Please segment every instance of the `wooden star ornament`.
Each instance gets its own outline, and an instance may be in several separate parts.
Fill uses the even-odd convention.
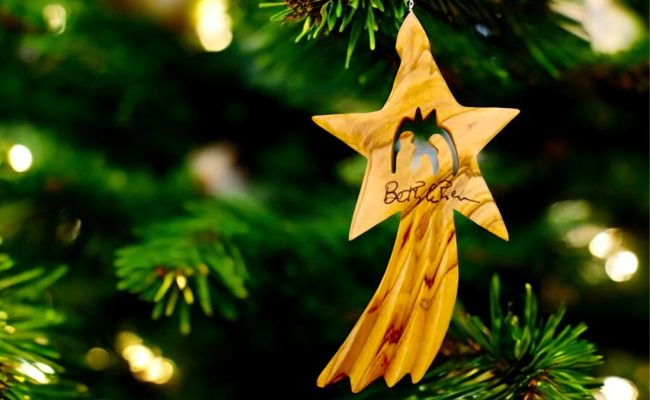
[[[409,372],[413,383],[419,382],[431,364],[441,345],[450,322],[458,286],[458,264],[453,210],[458,211],[495,235],[508,240],[506,227],[478,167],[477,155],[484,146],[520,112],[516,109],[463,107],[457,103],[446,84],[432,56],[427,35],[414,13],[410,12],[399,30],[396,47],[401,62],[390,96],[381,110],[372,113],[314,116],[314,122],[343,141],[369,160],[351,225],[350,241],[397,212],[401,212],[398,234],[386,272],[377,291],[345,342],[318,378],[317,385],[323,387],[349,376],[353,393],[358,392],[383,375],[388,386],[392,386]],[[434,175],[429,155],[422,155],[419,167],[411,170],[411,160],[415,151],[413,132],[403,132],[399,138],[400,148],[393,166],[396,133],[403,121],[414,120],[419,109],[424,119],[435,110],[436,123],[450,135],[459,166],[454,172],[452,150],[441,135],[432,135],[428,143],[437,150],[438,172]]]

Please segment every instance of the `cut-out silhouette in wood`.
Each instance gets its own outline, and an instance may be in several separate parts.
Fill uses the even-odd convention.
[[[410,131],[414,134],[414,138],[412,142],[416,148],[411,161],[411,171],[415,170],[421,163],[421,156],[427,154],[433,166],[433,172],[435,175],[438,171],[437,156],[437,150],[428,142],[433,134],[441,134],[446,141],[452,152],[454,167],[454,175],[457,171],[458,167],[458,163],[456,151],[452,141],[447,132],[436,125],[435,110],[423,119],[421,113],[418,107],[415,115],[414,120],[404,119],[400,125],[394,139],[394,150],[391,162],[392,172],[395,173],[396,169],[396,160],[397,154],[401,146],[400,141],[401,134]]]
[[[372,113],[314,116],[314,122],[343,141],[369,160],[351,226],[350,241],[397,212],[402,212],[399,229],[387,270],[374,296],[344,343],[317,379],[318,386],[323,387],[350,376],[352,392],[358,392],[383,375],[389,387],[410,372],[413,383],[420,381],[439,350],[449,325],[458,287],[458,267],[455,231],[453,217],[456,210],[499,237],[508,240],[506,227],[479,169],[476,157],[480,150],[519,113],[516,109],[463,107],[457,103],[446,84],[432,56],[427,35],[415,15],[410,11],[399,31],[396,46],[401,62],[390,96],[382,109]],[[392,167],[395,134],[405,119],[414,120],[418,109],[426,119],[435,109],[436,124],[448,133],[457,152],[458,168],[454,175],[453,157],[449,146],[441,135],[433,135],[428,141],[437,151],[438,171],[434,176],[430,157],[422,154],[420,166],[411,171],[412,157],[415,151],[412,132],[402,132],[394,173]]]

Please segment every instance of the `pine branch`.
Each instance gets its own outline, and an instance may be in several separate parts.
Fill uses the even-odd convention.
[[[54,309],[26,301],[35,299],[51,284],[66,272],[66,267],[60,267],[47,274],[43,268],[26,270],[21,272],[13,272],[14,261],[3,253],[0,258],[0,398],[10,400],[40,400],[78,398],[88,389],[82,385],[61,378],[60,374],[64,372],[64,368],[53,361],[60,357],[59,353],[50,346],[51,340],[45,330],[64,321],[64,315]]]
[[[180,308],[180,326],[182,333],[190,333],[189,308],[196,299],[206,315],[213,315],[212,302],[216,296],[218,309],[225,318],[234,319],[237,315],[233,299],[243,299],[249,295],[245,284],[249,276],[239,248],[232,241],[233,236],[248,233],[250,228],[224,204],[220,206],[201,204],[191,204],[186,209],[191,215],[155,225],[140,232],[140,236],[143,240],[142,244],[118,249],[115,264],[118,276],[121,280],[118,285],[118,289],[140,294],[141,299],[155,303],[152,318],[157,319],[163,315],[172,316],[176,308]],[[214,289],[209,281],[220,282],[220,289]]]
[[[567,20],[549,8],[546,1],[534,2],[487,1],[481,0],[421,0],[416,2],[416,13],[422,20],[431,19],[440,24],[445,24],[456,30],[455,35],[477,34],[486,37],[484,42],[494,44],[499,41],[500,52],[507,48],[511,54],[520,57],[523,52],[548,74],[556,77],[561,69],[583,62],[590,62],[596,59],[585,42],[560,27]],[[285,3],[263,3],[261,7],[286,6],[283,10],[272,16],[271,21],[293,22],[302,21],[302,30],[296,39],[296,43],[302,38],[312,39],[345,32],[348,37],[346,68],[350,65],[351,57],[362,31],[368,32],[370,50],[375,50],[376,35],[381,35],[394,40],[406,12],[406,1],[366,0],[292,0]]]
[[[375,34],[379,29],[379,19],[388,19],[394,21],[389,24],[382,24],[386,34],[391,34],[395,35],[407,10],[405,0],[387,1],[385,6],[382,0],[290,0],[285,3],[261,3],[261,7],[286,6],[286,8],[273,16],[271,21],[303,21],[302,31],[294,41],[299,42],[302,38],[313,39],[322,36],[326,36],[336,31],[343,32],[349,27],[350,31],[345,67],[349,68],[351,57],[360,35],[363,30],[367,31],[370,49],[375,50]]]
[[[469,398],[477,400],[533,399],[593,399],[592,392],[602,385],[599,381],[583,372],[601,363],[602,357],[597,355],[595,346],[580,337],[586,329],[585,325],[559,327],[567,308],[563,306],[545,321],[537,318],[537,300],[527,284],[522,316],[518,316],[509,308],[505,313],[500,304],[500,280],[495,276],[492,281],[490,297],[490,328],[486,327],[479,317],[468,315],[459,304],[456,308],[448,337],[441,352],[445,360],[441,365],[434,366],[417,386],[404,385],[394,390],[385,390],[383,386],[378,385],[359,397],[374,399],[409,399],[450,400]]]
[[[334,258],[342,246],[350,222],[337,210],[330,210],[331,215],[316,218],[308,216],[301,220],[280,218],[278,212],[247,197],[240,197],[233,199],[213,199],[199,203],[191,203],[186,208],[188,214],[141,230],[138,234],[141,240],[139,244],[122,248],[116,252],[116,273],[120,280],[118,288],[140,296],[142,300],[153,303],[152,319],[174,315],[176,309],[181,307],[180,328],[183,334],[190,333],[189,308],[197,301],[205,315],[212,316],[214,307],[223,318],[234,319],[238,317],[239,302],[250,297],[251,288],[259,282],[276,279],[279,271],[271,271],[268,261],[280,258],[283,262],[271,261],[282,269],[296,257],[298,265],[314,265],[314,257],[325,245],[330,259]],[[294,207],[288,199],[292,197],[291,190],[285,189],[282,194],[287,207]],[[249,266],[257,269],[249,274]]]

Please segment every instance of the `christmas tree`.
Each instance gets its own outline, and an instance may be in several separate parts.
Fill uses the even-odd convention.
[[[356,395],[346,379],[322,389],[315,381],[366,307],[383,275],[400,219],[396,214],[351,242],[347,240],[367,159],[312,122],[313,115],[367,113],[383,107],[400,63],[394,40],[411,4],[401,0],[294,0],[277,3],[237,2],[226,0],[5,0],[0,6],[0,344],[0,398],[12,400],[105,399],[251,399],[255,398],[408,400],[423,399],[640,399],[649,397],[648,297],[648,3],[635,0],[552,0],[546,1],[418,0],[412,7],[428,36],[437,65],[458,102],[466,106],[515,108],[522,112],[478,154],[481,171],[508,228],[509,242],[494,237],[460,214],[456,215],[460,284],[450,329],[430,369],[416,385],[406,378],[390,389],[381,378]],[[427,117],[410,125],[416,144],[442,129]]]

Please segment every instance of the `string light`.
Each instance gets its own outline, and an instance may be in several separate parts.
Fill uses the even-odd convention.
[[[47,374],[55,374],[55,373],[54,369],[50,366],[46,364],[38,362],[34,362],[34,366],[41,370],[43,372]]]
[[[593,396],[598,400],[636,400],[638,397],[638,391],[635,385],[629,380],[618,377],[609,377],[604,380],[604,386],[597,392]]]
[[[642,36],[643,25],[638,16],[615,0],[585,0],[582,4],[568,0],[553,0],[549,6],[556,12],[576,22],[574,23],[564,23],[560,25],[568,31],[585,40],[590,42],[592,49],[597,52],[607,54],[613,54],[630,48]]]
[[[89,350],[86,356],[86,361],[89,366],[93,369],[98,371],[106,369],[109,365],[110,357],[109,353],[104,349],[96,347]]]
[[[46,6],[43,10],[43,16],[47,24],[50,31],[56,34],[60,34],[64,32],[66,27],[67,14],[65,8],[58,4],[51,4]]]
[[[630,251],[622,251],[612,256],[607,259],[605,268],[608,275],[614,282],[621,282],[629,280],[637,270],[638,266],[638,260],[635,254]]]
[[[150,362],[141,374],[137,374],[135,377],[142,381],[149,382],[161,385],[169,382],[174,374],[174,367],[170,360],[160,357],[156,357]]]
[[[549,209],[549,216],[550,222],[554,225],[560,225],[572,222],[580,221],[584,220],[590,216],[592,212],[592,208],[590,203],[584,200],[568,200],[566,201],[558,202],[551,205]]]
[[[154,358],[154,355],[150,348],[140,344],[136,344],[128,347],[124,350],[122,354],[125,359],[129,362],[131,370],[134,372],[143,371]]]
[[[565,238],[567,244],[573,247],[577,248],[587,246],[592,241],[595,236],[603,230],[603,228],[593,225],[586,224],[575,228],[566,233]]]
[[[142,343],[142,339],[139,336],[132,332],[127,331],[123,331],[118,334],[116,340],[116,346],[117,350],[121,353],[129,346]]]
[[[601,259],[605,259],[621,246],[622,242],[622,234],[620,230],[616,229],[607,229],[594,237],[589,244],[589,249],[592,255]]]
[[[228,143],[215,143],[198,150],[190,154],[189,161],[192,174],[200,185],[202,190],[207,194],[213,195],[242,193],[245,189],[246,185],[245,175],[237,162],[238,155],[236,149]]]
[[[212,51],[217,52],[226,49],[232,41],[231,19],[227,12],[227,7],[226,0],[202,0],[198,5],[196,11],[196,32],[203,47],[208,51]]]
[[[17,172],[23,172],[29,169],[32,163],[32,154],[28,148],[19,144],[15,144],[9,151],[8,158],[10,166]]]
[[[142,339],[137,335],[131,332],[121,332],[116,339],[116,343],[124,358],[129,364],[131,370],[135,378],[141,381],[161,385],[169,383],[174,376],[176,369],[172,361],[157,354],[150,348],[143,344]],[[105,351],[102,348],[97,350]],[[156,353],[161,353],[157,350]],[[92,351],[97,349],[90,349]]]
[[[629,281],[638,269],[638,259],[636,255],[624,247],[624,238],[621,230],[612,228],[604,230],[593,237],[589,244],[589,250],[593,256],[606,260],[605,265],[605,270],[610,279],[617,282]]]
[[[43,370],[40,369],[36,366],[30,363],[23,359],[15,370],[28,377],[35,382],[39,384],[46,384],[50,382],[50,379]],[[49,374],[49,371],[54,372],[48,365],[47,373]]]

